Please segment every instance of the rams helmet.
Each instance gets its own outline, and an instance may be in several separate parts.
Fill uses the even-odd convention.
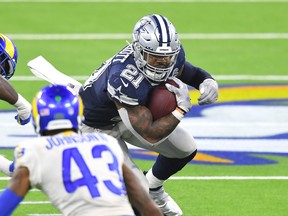
[[[48,131],[62,129],[71,129],[77,132],[82,119],[83,113],[83,104],[81,98],[72,91],[68,87],[60,85],[49,85],[40,90],[36,95],[32,103],[32,109],[33,123],[36,133],[43,135],[44,131]]]
[[[140,71],[150,80],[154,82],[162,82],[166,80],[172,71],[177,59],[178,54],[180,50],[180,42],[175,28],[173,24],[165,17],[161,15],[156,14],[152,14],[147,16],[142,17],[136,24],[133,31],[132,38],[132,45],[134,54],[134,58],[137,66]],[[159,67],[149,64],[148,59],[150,55],[160,57],[165,57],[170,59],[170,63],[164,67]]]
[[[14,75],[16,68],[17,61],[18,57],[18,52],[16,46],[12,40],[8,37],[0,33],[0,70],[1,74],[4,78],[8,80],[9,79]]]

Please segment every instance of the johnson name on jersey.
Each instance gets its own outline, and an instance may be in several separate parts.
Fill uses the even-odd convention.
[[[54,136],[41,137],[21,143],[15,150],[15,167],[24,166],[29,169],[30,179],[32,187],[41,187],[44,193],[48,196],[52,203],[66,215],[109,215],[114,213],[126,215],[134,215],[133,211],[128,201],[125,187],[122,175],[123,153],[116,139],[106,135],[98,133],[80,135],[75,133],[64,133]]]

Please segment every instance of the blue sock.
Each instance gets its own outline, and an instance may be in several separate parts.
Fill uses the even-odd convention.
[[[157,159],[152,168],[153,175],[159,179],[161,180],[165,180],[169,178],[171,176],[179,171],[189,162],[194,158],[197,152],[197,150],[195,150],[192,154],[184,158],[178,159],[180,158],[168,158],[162,155],[158,155]]]

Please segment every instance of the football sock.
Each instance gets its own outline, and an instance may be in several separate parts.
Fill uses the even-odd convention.
[[[168,158],[162,155],[160,155],[158,156],[156,161],[153,166],[152,169],[151,173],[158,179],[163,181],[163,182],[171,176],[179,171],[189,162],[194,158],[197,152],[197,150],[196,149],[193,153],[188,156],[184,158],[178,159],[180,158]],[[149,171],[148,174],[150,171],[149,169]],[[154,180],[152,181],[155,182]],[[154,183],[152,184],[155,185]]]
[[[148,181],[149,186],[150,190],[152,187],[152,189],[154,188],[158,188],[162,186],[165,180],[161,180],[154,176],[152,171],[152,167],[146,174],[146,177]]]

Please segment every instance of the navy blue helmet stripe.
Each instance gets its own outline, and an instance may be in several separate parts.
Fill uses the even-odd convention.
[[[152,16],[155,21],[157,26],[159,30],[159,35],[160,33],[159,38],[159,46],[162,46],[163,37],[162,33],[162,29],[159,21],[155,15]]]
[[[164,22],[166,28],[167,40],[167,46],[170,46],[171,39],[170,36],[168,24],[166,19],[162,16],[161,16]]]

